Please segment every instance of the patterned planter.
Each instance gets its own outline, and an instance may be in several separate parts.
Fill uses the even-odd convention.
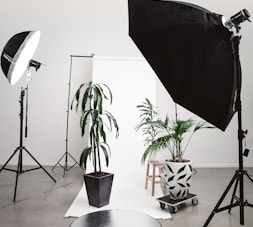
[[[191,186],[192,172],[192,161],[187,160],[183,162],[173,162],[169,160],[165,160],[164,166],[162,170],[163,170],[166,185],[166,189],[167,193],[165,194],[170,194],[171,198],[176,200],[185,198],[189,192],[190,184]]]

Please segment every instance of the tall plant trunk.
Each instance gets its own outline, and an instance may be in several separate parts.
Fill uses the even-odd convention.
[[[101,167],[100,153],[99,141],[98,140],[97,149],[98,160],[99,170],[100,174],[102,172]]]
[[[183,161],[181,149],[181,143],[177,141],[177,151],[178,157],[177,157],[179,162],[182,162]]]
[[[97,160],[96,149],[93,150],[94,160],[94,172],[97,172]],[[96,148],[95,143],[95,141],[93,141],[93,148]]]

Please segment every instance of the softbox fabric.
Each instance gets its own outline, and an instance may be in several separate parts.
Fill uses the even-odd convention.
[[[231,39],[232,33],[222,25],[222,16],[195,5],[173,1],[133,0],[129,0],[129,34],[132,39],[161,81],[171,96],[174,101],[217,127],[222,130],[225,130],[236,110],[234,101],[236,100],[236,79],[234,61],[234,54]]]

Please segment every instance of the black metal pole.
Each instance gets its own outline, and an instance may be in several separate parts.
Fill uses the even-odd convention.
[[[22,150],[23,146],[23,124],[24,114],[24,110],[23,106],[25,93],[25,89],[21,88],[20,103],[20,144],[19,148],[20,152],[19,159],[20,166],[19,167],[19,173],[22,173],[23,171],[22,162],[23,158],[23,154]]]
[[[237,36],[236,35],[233,39],[233,44],[235,56],[236,72],[237,78],[236,76],[237,82],[237,99],[238,119],[238,140],[239,160],[239,184],[240,190],[239,189],[240,202],[240,224],[244,226],[244,174],[243,153],[243,139],[245,135],[245,133],[242,129],[242,116],[241,111],[242,113],[241,98],[241,86],[242,82],[241,67],[239,56],[239,46],[241,37]]]
[[[23,125],[24,111],[23,102],[24,104],[25,89],[21,88],[21,93],[19,102],[20,104],[20,115],[19,113],[20,121],[20,138],[19,145],[15,150],[8,160],[5,163],[0,170],[0,173],[2,170],[6,170],[11,171],[16,173],[15,187],[14,191],[13,202],[16,202],[16,197],[18,182],[19,175],[26,172],[39,169],[42,168],[49,177],[55,182],[57,182],[40,163],[34,158],[28,150],[24,147],[23,142]],[[25,170],[23,170],[23,151],[24,151],[40,166],[38,167],[32,168]],[[17,152],[19,152],[18,157],[18,161],[17,168],[16,170],[8,168],[6,168],[6,167],[11,159],[12,159]]]
[[[22,175],[23,169],[22,165],[23,153],[22,151],[23,147],[23,100],[25,95],[25,91],[22,87],[21,89],[20,100],[19,99],[20,107],[20,115],[19,113],[20,119],[20,146],[17,148],[19,152],[17,168],[16,175],[15,186],[13,200],[15,203],[16,199],[16,195],[18,182],[18,178],[21,173]]]

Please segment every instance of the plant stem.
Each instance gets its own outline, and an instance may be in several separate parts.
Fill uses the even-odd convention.
[[[101,167],[100,153],[99,141],[98,140],[97,149],[98,160],[99,170],[100,174],[102,172]]]

